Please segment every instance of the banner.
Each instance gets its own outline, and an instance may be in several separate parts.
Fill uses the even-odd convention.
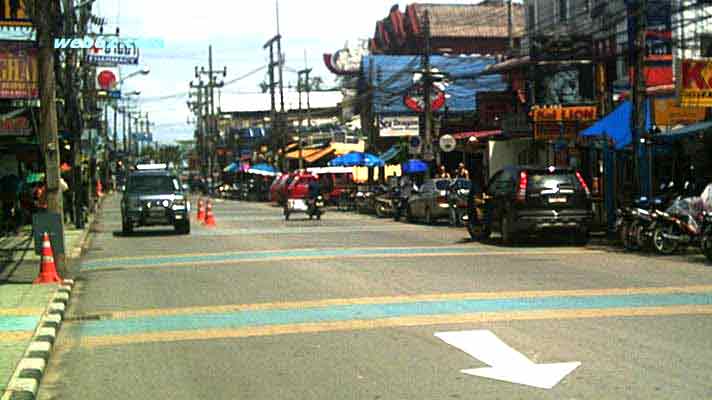
[[[106,48],[92,47],[87,53],[87,62],[94,65],[100,65],[113,66],[121,64],[126,65],[137,65],[139,62],[139,48],[134,44],[128,45],[124,42],[119,40],[114,40],[111,47],[107,44]],[[103,39],[107,41],[110,39]]]
[[[678,84],[678,95],[681,106],[696,107],[712,107],[712,59],[691,59],[681,61],[681,68],[677,69],[680,75],[677,80]]]
[[[32,133],[32,129],[29,118],[23,116],[14,117],[5,119],[0,121],[0,137],[11,136],[30,136]]]
[[[17,27],[31,27],[32,25],[31,21],[26,11],[25,2],[27,0],[0,0],[0,26]]]
[[[706,109],[702,107],[683,107],[679,105],[676,98],[666,98],[664,99],[654,99],[654,115],[655,125],[660,126],[666,126],[687,125],[696,123],[704,120],[706,116]]]
[[[12,44],[0,49],[0,98],[5,99],[35,99],[39,97],[37,52],[36,48]]]
[[[381,117],[379,119],[380,137],[402,137],[419,136],[419,117]]]
[[[576,138],[579,132],[594,123],[597,118],[597,106],[556,106],[538,107],[534,106],[531,111],[532,120],[534,121],[534,137],[538,140],[572,140]]]

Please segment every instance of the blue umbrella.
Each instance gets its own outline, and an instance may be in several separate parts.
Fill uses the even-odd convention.
[[[276,168],[271,165],[263,163],[259,164],[256,164],[249,169],[256,170],[267,172],[276,173],[278,172]]]
[[[429,168],[428,164],[420,160],[416,159],[412,159],[402,164],[402,169],[403,173],[408,174],[422,173],[427,171]]]
[[[352,152],[345,155],[336,158],[332,160],[329,164],[331,166],[354,167],[354,166],[375,167],[380,167],[385,165],[384,161],[375,155],[368,153],[356,152]]]
[[[238,171],[239,167],[239,165],[238,164],[233,162],[226,167],[225,167],[223,171],[229,173],[233,173]]]

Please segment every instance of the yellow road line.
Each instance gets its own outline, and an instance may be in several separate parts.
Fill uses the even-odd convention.
[[[33,332],[29,331],[27,332],[0,332],[0,342],[12,342],[29,340],[33,336]]]
[[[370,259],[377,258],[381,259],[433,257],[480,257],[487,256],[491,257],[500,256],[527,256],[544,255],[548,256],[555,255],[582,255],[582,250],[570,251],[547,251],[525,252],[508,251],[463,253],[459,252],[447,253],[448,252],[428,253],[402,254],[353,254],[331,255],[279,256],[267,258],[248,258],[242,259],[178,262],[167,264],[128,265],[124,266],[119,264],[109,265],[105,267],[97,267],[89,268],[88,271],[100,271],[103,269],[115,269],[119,268],[138,269],[170,268],[177,267],[212,266],[219,266],[229,264],[259,263],[289,261],[329,260],[348,259]],[[600,254],[605,252],[596,250],[586,250],[585,254]]]
[[[286,248],[278,248],[265,250],[206,253],[182,253],[167,255],[156,255],[117,257],[105,258],[86,260],[94,264],[99,264],[103,262],[111,262],[147,259],[155,260],[180,258],[185,257],[209,257],[232,256],[237,256],[245,254],[260,254],[276,252],[297,252],[320,251],[347,251],[362,250],[367,251],[390,250],[395,248],[405,250],[415,250],[432,249],[435,247],[443,249],[466,249],[469,247],[461,246],[400,246],[378,247],[341,247],[315,248],[298,248],[292,249]],[[583,248],[572,250],[558,250],[561,252],[581,254],[600,252],[599,250],[590,250]],[[552,253],[549,249],[543,248],[541,250],[528,252],[544,255]],[[476,255],[482,253],[475,253],[476,247],[472,247],[473,253],[468,255]],[[503,251],[500,253],[513,253],[510,251]],[[492,254],[498,252],[488,252]],[[557,253],[556,249],[553,253]]]
[[[83,347],[117,346],[138,343],[173,342],[255,337],[294,334],[306,334],[386,328],[465,324],[512,321],[555,320],[601,318],[694,315],[712,315],[712,305],[694,305],[690,306],[634,308],[592,309],[580,310],[555,310],[516,312],[501,312],[470,314],[453,316],[426,316],[406,317],[371,320],[355,320],[347,321],[285,325],[276,325],[235,329],[194,330],[147,333],[122,336],[95,336],[82,338],[80,342]]]
[[[0,309],[0,316],[38,316],[44,314],[44,309],[38,308],[16,308],[14,309]]]
[[[523,298],[570,297],[603,296],[652,295],[712,292],[712,285],[656,287],[640,288],[613,288],[593,289],[533,291],[479,292],[448,293],[435,294],[371,297],[330,299],[305,301],[264,303],[233,305],[153,309],[117,312],[109,314],[112,319],[122,319],[174,315],[225,313],[248,311],[282,310],[314,308],[336,306],[408,303],[467,300],[499,300]]]

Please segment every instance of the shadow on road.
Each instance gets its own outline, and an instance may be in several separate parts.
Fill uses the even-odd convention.
[[[155,237],[174,236],[178,236],[175,231],[171,229],[172,230],[161,230],[139,231],[135,231],[129,234],[125,234],[121,231],[114,231],[113,234],[114,237]]]

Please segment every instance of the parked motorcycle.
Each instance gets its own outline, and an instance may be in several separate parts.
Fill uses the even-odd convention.
[[[661,194],[655,197],[651,200],[644,196],[640,197],[634,201],[631,206],[617,210],[617,215],[616,228],[620,239],[624,247],[629,250],[649,249],[652,245],[653,234],[658,225],[659,212],[669,206],[669,203],[678,196],[678,192],[673,182],[661,184],[660,189]],[[683,191],[690,186],[686,183],[683,187]]]
[[[324,199],[322,195],[320,195],[315,198],[309,199],[307,202],[307,214],[310,220],[314,218],[320,220],[323,213],[322,208],[323,210],[324,204]]]
[[[706,222],[706,226],[701,243],[701,249],[703,253],[710,262],[712,262],[712,217],[708,213]]]
[[[659,222],[653,234],[653,244],[656,250],[662,254],[668,255],[674,253],[682,246],[691,246],[700,247],[704,252],[710,248],[709,238],[705,235],[712,227],[712,184],[707,187],[702,197],[677,198],[665,212],[658,212]]]

